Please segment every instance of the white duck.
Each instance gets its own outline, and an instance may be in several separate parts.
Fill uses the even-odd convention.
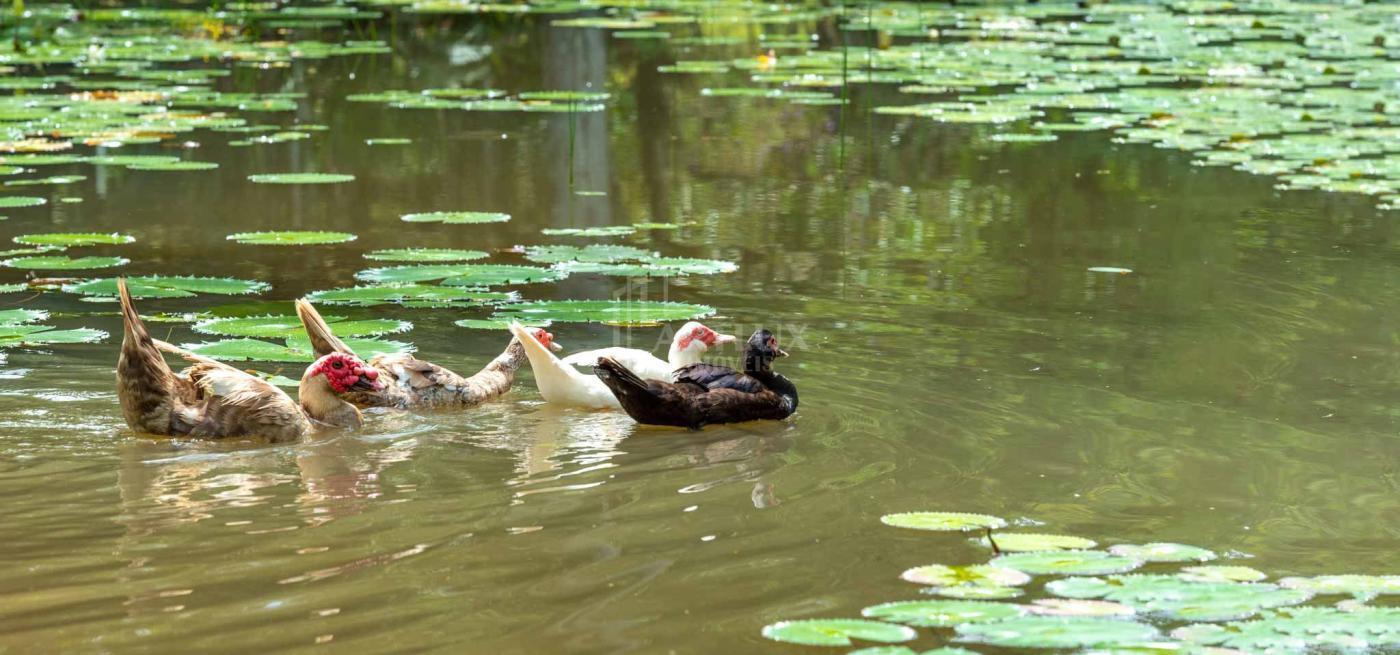
[[[644,350],[619,347],[611,347],[575,353],[562,359],[563,363],[575,366],[592,367],[602,357],[609,357],[642,378],[650,380],[672,381],[672,373],[679,368],[701,362],[703,355],[713,346],[735,342],[735,336],[718,333],[700,322],[692,321],[682,326],[676,333],[670,348],[667,360],[663,360]]]
[[[564,363],[543,345],[523,325],[513,321],[508,328],[523,346],[534,375],[538,389],[546,401],[555,404],[600,409],[620,409],[621,405],[610,389],[596,376],[583,373],[573,366]]]

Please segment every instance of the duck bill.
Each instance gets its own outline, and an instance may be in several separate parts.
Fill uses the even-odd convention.
[[[564,349],[559,343],[555,341],[551,341],[548,347],[550,350],[557,353],[563,351]]]
[[[359,391],[380,391],[384,388],[382,384],[376,380],[361,375],[351,387],[352,390]]]
[[[779,358],[788,356],[788,353],[780,348],[774,346],[773,350],[775,358]]]
[[[720,333],[716,333],[715,338],[715,345],[722,345],[732,343],[736,341],[737,337],[733,335],[724,334]]]

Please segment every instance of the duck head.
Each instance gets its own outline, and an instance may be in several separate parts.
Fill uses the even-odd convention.
[[[354,356],[338,352],[326,355],[315,362],[308,370],[304,379],[311,379],[322,375],[330,387],[335,393],[346,393],[352,391],[380,391],[385,387],[378,380],[378,372]]]
[[[554,340],[554,335],[542,328],[529,329],[530,334],[542,345],[554,352],[560,352],[564,348]]]
[[[682,326],[676,333],[671,348],[671,353],[689,357],[698,362],[701,355],[710,348],[736,341],[736,336],[719,333],[699,322],[691,321]]]
[[[772,360],[781,357],[787,356],[786,352],[779,348],[776,336],[766,329],[760,329],[751,336],[745,346],[745,373],[764,372],[770,372]]]

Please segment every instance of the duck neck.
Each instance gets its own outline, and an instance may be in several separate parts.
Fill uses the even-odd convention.
[[[702,356],[697,348],[682,348],[674,341],[668,353],[668,363],[673,370],[692,364],[698,363],[702,360]]]
[[[299,386],[299,399],[303,412],[314,421],[338,428],[349,429],[357,429],[362,426],[363,420],[361,413],[355,406],[340,398],[331,388],[324,376],[317,375],[309,378],[304,377]]]

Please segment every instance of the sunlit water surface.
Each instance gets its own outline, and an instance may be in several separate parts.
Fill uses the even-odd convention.
[[[713,326],[744,335],[761,325],[776,331],[794,356],[778,364],[801,387],[802,409],[791,421],[683,431],[640,429],[624,416],[544,406],[528,373],[506,398],[472,411],[429,415],[371,413],[366,430],[278,446],[139,438],[122,424],[112,384],[118,342],[10,352],[0,376],[0,652],[119,652],[786,652],[758,636],[760,626],[780,618],[853,615],[866,604],[915,595],[896,575],[914,564],[983,562],[986,551],[964,540],[882,528],[881,513],[919,509],[976,511],[1043,522],[1043,529],[1113,542],[1176,540],[1238,554],[1270,573],[1393,572],[1400,541],[1400,446],[1396,445],[1400,259],[1393,222],[1363,199],[1273,190],[1267,178],[1190,165],[1188,155],[1073,133],[1050,145],[992,144],[986,130],[869,114],[874,98],[858,89],[848,109],[700,96],[699,89],[724,79],[659,75],[657,65],[717,52],[609,39],[604,32],[527,25],[485,32],[468,20],[399,25],[392,55],[338,58],[270,71],[238,70],[220,89],[309,92],[296,113],[266,119],[331,125],[304,142],[229,148],[230,135],[197,132],[195,157],[222,165],[209,173],[148,173],[92,166],[89,180],[58,192],[87,202],[10,211],[0,236],[59,230],[131,232],[135,245],[88,250],[131,257],[125,272],[238,276],[272,282],[271,301],[350,284],[368,249],[417,246],[493,249],[548,242],[540,228],[687,220],[687,228],[618,240],[670,254],[733,259],[739,272],[634,288],[597,276],[520,288],[530,298],[666,297],[719,307]],[[576,116],[396,110],[342,100],[350,92],[454,86],[601,89],[614,93],[606,112]],[[383,307],[350,314],[410,319],[421,356],[469,372],[500,351],[508,335],[453,327],[461,312]],[[351,244],[292,249],[229,245],[226,233],[262,229],[334,229],[359,234]],[[560,324],[554,332],[567,349],[664,342],[663,330]],[[70,315],[51,322],[121,331],[108,307],[48,293],[5,301]],[[399,214],[439,210],[509,211],[508,224],[452,226],[400,223]],[[295,170],[353,172],[353,184],[295,187],[250,185],[247,174]],[[143,312],[203,310],[230,299],[143,300]],[[175,342],[200,340],[182,324],[156,326]],[[412,137],[409,146],[365,146],[374,137]],[[1132,268],[1130,276],[1088,272],[1094,265]]]

